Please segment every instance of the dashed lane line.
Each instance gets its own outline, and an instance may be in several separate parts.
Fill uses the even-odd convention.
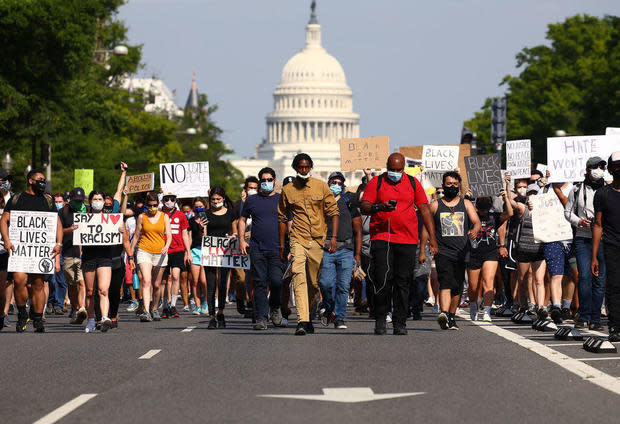
[[[190,332],[196,328],[198,327],[195,326],[188,326],[188,327],[180,331],[183,332]]]
[[[140,357],[137,359],[150,359],[156,355],[160,352],[161,352],[161,349],[153,349],[151,350],[150,350]]]
[[[55,423],[79,407],[87,402],[91,399],[97,396],[97,394],[82,394],[56,409],[33,423],[36,424],[51,424]]]

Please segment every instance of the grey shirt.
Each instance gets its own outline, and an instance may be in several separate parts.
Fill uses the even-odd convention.
[[[567,202],[565,206],[564,213],[566,218],[576,230],[576,236],[589,239],[592,238],[592,233],[591,228],[585,227],[579,227],[578,224],[581,219],[589,219],[593,221],[595,216],[593,203],[595,191],[590,185],[587,185],[582,182],[574,185],[572,189],[567,196]]]

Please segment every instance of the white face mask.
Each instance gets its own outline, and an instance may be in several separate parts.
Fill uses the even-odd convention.
[[[223,207],[224,203],[225,202],[217,202],[219,203],[212,202],[213,207],[218,208],[218,209],[222,207]]]
[[[163,204],[169,209],[173,209],[175,206],[175,202],[171,200],[167,201]]]
[[[310,173],[309,173],[305,175],[303,175],[298,172],[296,175],[297,177],[301,179],[306,180],[310,178]]]
[[[522,187],[517,189],[517,193],[521,196],[525,197],[527,193],[527,189],[526,187]]]
[[[246,191],[248,196],[257,194],[258,192],[258,191],[254,189],[250,189]]]
[[[92,209],[95,211],[100,211],[103,209],[104,205],[104,201],[93,201],[91,204]]]
[[[592,180],[596,181],[601,179],[604,178],[605,172],[604,170],[597,168],[596,169],[592,169],[590,173]]]

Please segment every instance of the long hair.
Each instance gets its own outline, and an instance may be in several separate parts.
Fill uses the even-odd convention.
[[[227,209],[231,209],[232,207],[232,202],[228,196],[227,196],[224,188],[220,186],[215,186],[211,188],[209,196],[209,206],[211,203],[211,198],[213,195],[217,195],[221,196],[224,200],[224,205]]]

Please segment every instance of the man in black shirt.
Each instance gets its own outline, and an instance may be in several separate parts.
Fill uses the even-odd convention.
[[[0,223],[0,232],[4,241],[5,249],[11,254],[16,250],[10,239],[8,227],[10,219],[11,211],[57,212],[50,196],[45,194],[46,182],[44,174],[37,170],[31,170],[27,176],[28,187],[24,192],[16,194],[11,198],[5,207]],[[43,311],[46,304],[46,296],[44,290],[44,274],[30,274],[22,272],[13,272],[15,286],[14,290],[18,313],[17,332],[25,332],[28,316],[26,309],[26,303],[28,299],[28,292],[26,285],[30,277],[32,290],[31,307],[34,311],[33,315],[33,326],[36,332],[46,332],[42,319]],[[60,264],[58,257],[61,251],[62,241],[62,225],[59,218],[57,218],[56,244],[53,249],[52,256],[56,258],[56,267],[59,268]]]

